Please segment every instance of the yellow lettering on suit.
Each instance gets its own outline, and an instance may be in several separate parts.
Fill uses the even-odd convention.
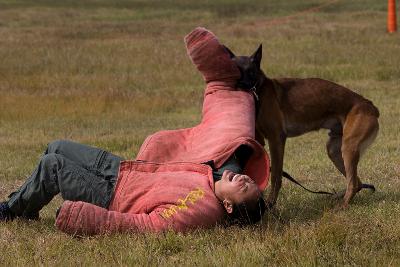
[[[172,205],[168,208],[161,212],[161,216],[166,219],[167,219],[181,210],[186,210],[190,207],[188,207],[188,201],[191,204],[195,204],[199,199],[203,198],[205,193],[203,189],[199,188],[196,189],[191,191],[190,191],[187,196],[183,199],[179,198],[176,204]]]

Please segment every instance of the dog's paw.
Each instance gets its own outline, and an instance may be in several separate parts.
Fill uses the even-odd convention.
[[[275,209],[275,204],[277,203],[273,202],[269,202],[267,199],[265,206],[265,207],[267,211],[271,211]]]
[[[270,196],[269,194],[265,201],[265,206],[266,210],[270,210],[274,209],[275,205],[276,207],[276,202],[277,198],[274,196],[270,194]]]
[[[337,201],[340,200],[342,200],[344,198],[346,191],[347,190],[342,190],[338,192],[334,192],[334,194],[332,196],[333,199]]]
[[[274,205],[268,209],[267,212],[267,216],[274,221],[283,225],[287,223],[286,218],[285,220],[282,216],[282,211],[278,209],[276,205]]]
[[[336,204],[334,208],[333,209],[334,212],[339,212],[347,209],[348,207],[348,203],[343,202],[345,201],[340,201],[340,203]]]
[[[375,186],[371,184],[364,184],[364,182],[361,186],[361,189],[360,190],[364,189],[368,189],[372,191],[373,192],[377,191],[376,190]]]

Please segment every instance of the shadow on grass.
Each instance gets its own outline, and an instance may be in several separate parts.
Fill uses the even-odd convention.
[[[347,209],[336,209],[341,200],[330,196],[320,196],[310,195],[300,199],[292,200],[284,205],[266,214],[264,220],[269,226],[274,225],[279,228],[278,224],[282,227],[295,223],[301,224],[319,221],[327,212],[333,213],[338,212],[348,212],[352,209],[357,208],[364,208],[368,211],[372,212],[380,206],[384,205],[386,208],[392,205],[395,205],[400,202],[400,192],[390,191],[379,191],[373,192],[366,190],[367,191],[362,191],[357,194]]]
[[[390,191],[378,191],[374,193],[367,191],[358,193],[348,209],[337,211],[334,208],[341,202],[330,196],[318,196],[306,193],[299,196],[278,207],[274,210],[266,213],[261,224],[262,227],[254,226],[254,230],[251,225],[248,227],[254,231],[270,231],[283,233],[290,225],[298,225],[318,223],[326,213],[344,212],[344,216],[353,216],[354,209],[361,210],[372,213],[376,210],[383,206],[390,213],[391,211],[390,206],[400,203],[400,192]],[[30,227],[35,228],[38,233],[54,232],[58,232],[54,225],[56,219],[51,216],[42,216],[39,221],[32,221],[18,220],[18,224]]]

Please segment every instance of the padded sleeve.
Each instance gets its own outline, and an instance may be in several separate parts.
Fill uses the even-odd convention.
[[[122,213],[108,210],[86,202],[79,202],[65,201],[62,206],[59,214],[56,220],[56,227],[63,232],[73,235],[92,235],[108,233],[123,232],[156,232],[166,230],[170,228],[174,228],[171,223],[166,223],[166,221],[161,218],[157,211],[154,211],[148,214],[138,214]]]

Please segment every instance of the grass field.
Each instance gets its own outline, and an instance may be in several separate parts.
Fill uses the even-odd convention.
[[[147,1],[67,0],[63,1],[43,0],[30,1],[0,0],[0,200],[5,200],[8,194],[19,186],[32,171],[47,143],[56,139],[69,139],[101,147],[127,158],[134,158],[145,137],[156,130],[189,127],[199,123],[204,82],[186,55],[183,38],[195,26],[206,26],[237,54],[251,54],[262,41],[264,49],[263,68],[269,77],[321,77],[344,85],[372,100],[381,112],[379,136],[361,160],[359,171],[361,178],[377,187],[377,193],[360,192],[347,210],[333,211],[336,201],[328,197],[309,194],[294,185],[284,182],[277,208],[280,217],[266,214],[260,226],[240,229],[236,227],[204,230],[184,235],[171,233],[103,236],[77,239],[58,232],[53,225],[56,208],[62,203],[59,197],[42,210],[40,222],[15,221],[11,223],[0,223],[0,266],[61,265],[133,265],[150,266],[154,265],[245,266],[261,265],[284,266],[335,266],[339,265],[400,266],[400,87],[400,33],[390,35],[386,33],[386,1],[366,0],[340,1],[314,12],[292,17],[287,20],[281,18],[323,4],[327,0],[253,0],[217,0],[197,1],[171,0]],[[325,153],[326,131],[320,131],[289,140],[286,148],[285,169],[310,188],[344,190],[345,181],[331,163]]]

